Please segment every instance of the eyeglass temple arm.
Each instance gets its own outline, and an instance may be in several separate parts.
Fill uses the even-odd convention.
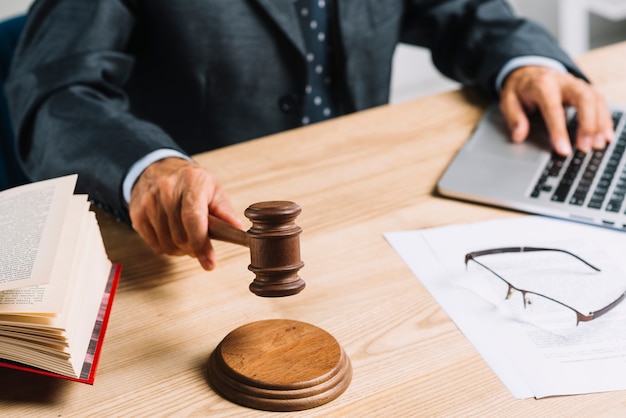
[[[599,317],[608,312],[621,302],[626,296],[626,293],[623,293],[614,301],[605,307],[596,311],[589,315],[582,315],[577,312],[579,322],[588,321]]]
[[[490,249],[475,251],[469,253],[465,255],[465,264],[467,265],[468,261],[480,256],[487,255],[505,253],[525,252],[546,251],[555,251],[564,253],[572,256],[585,264],[596,271],[601,271],[601,270],[583,259],[575,254],[565,250],[554,248],[532,247],[526,247],[520,246],[518,247],[506,247]]]

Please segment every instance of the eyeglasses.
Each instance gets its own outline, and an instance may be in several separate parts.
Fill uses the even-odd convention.
[[[475,259],[482,256],[509,253],[540,252],[550,251],[568,255],[579,261],[597,273],[601,270],[578,256],[568,251],[554,248],[524,247],[504,247],[470,252],[465,255],[465,263],[466,269],[470,260],[486,269],[506,285],[507,289],[505,299],[509,300],[516,291],[522,295],[524,309],[527,310],[533,305],[547,304],[559,307],[575,313],[576,321],[576,326],[581,322],[585,322],[590,321],[608,312],[621,302],[626,295],[626,293],[621,294],[618,298],[604,307],[593,312],[585,314],[565,303],[546,295],[517,287],[492,269],[479,261]]]

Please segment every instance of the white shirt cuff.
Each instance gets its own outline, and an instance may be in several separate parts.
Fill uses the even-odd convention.
[[[523,66],[542,66],[551,68],[559,72],[564,73],[568,72],[565,66],[557,60],[541,56],[528,55],[530,56],[522,56],[511,59],[504,65],[498,74],[495,82],[496,91],[500,93],[505,79],[512,71]]]
[[[173,157],[185,159],[189,161],[193,161],[190,157],[174,149],[159,149],[149,153],[134,163],[129,170],[122,184],[122,191],[124,200],[127,206],[130,202],[131,192],[136,181],[146,168],[153,163],[163,159]]]

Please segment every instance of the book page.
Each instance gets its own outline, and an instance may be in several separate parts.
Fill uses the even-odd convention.
[[[65,309],[70,298],[68,296],[74,291],[72,281],[81,280],[73,275],[77,264],[90,261],[82,258],[85,245],[85,222],[90,219],[97,226],[93,212],[89,212],[89,204],[85,195],[72,195],[66,207],[66,211],[59,222],[63,227],[57,237],[58,247],[48,270],[49,283],[41,285],[8,290],[0,292],[0,320],[2,314],[11,313],[24,313],[30,316],[37,315],[61,314]],[[93,255],[101,259],[102,254]]]
[[[57,251],[59,238],[68,203],[73,193],[77,177],[74,175],[33,183],[0,192],[0,291],[48,283],[50,270]]]
[[[74,275],[80,279],[74,286],[80,292],[75,292],[71,302],[67,307],[67,323],[66,327],[72,364],[77,372],[81,370],[91,342],[91,336],[101,308],[103,296],[106,292],[107,285],[111,270],[112,264],[108,259],[98,225],[93,212],[88,212],[92,220],[86,228],[90,231],[86,238],[86,243],[79,255],[80,259],[89,261],[78,266]]]

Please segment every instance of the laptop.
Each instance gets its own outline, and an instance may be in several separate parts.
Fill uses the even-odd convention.
[[[576,151],[566,158],[560,157],[552,151],[546,129],[540,116],[533,116],[529,138],[524,143],[516,144],[511,142],[506,124],[497,105],[491,105],[481,119],[471,136],[454,158],[438,182],[438,192],[444,196],[532,213],[618,229],[626,231],[626,132],[626,106],[611,105],[614,125],[616,132],[615,139],[602,151],[593,150],[586,154]],[[566,109],[570,137],[574,138],[576,130],[576,112],[572,109]]]

